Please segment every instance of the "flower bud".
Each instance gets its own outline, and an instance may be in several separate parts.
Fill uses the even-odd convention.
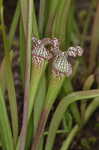
[[[32,39],[34,44],[32,48],[32,63],[39,64],[39,65],[44,63],[44,60],[48,60],[52,58],[52,54],[47,50],[45,46],[49,44],[50,44],[50,39],[48,38],[46,38],[42,40],[37,40],[37,39],[33,37]]]
[[[67,55],[73,57],[82,56],[83,52],[83,49],[79,46],[75,46],[77,47],[69,47],[68,52],[67,50]]]
[[[51,41],[51,50],[50,50],[53,54],[53,56],[55,56],[60,53],[59,44],[59,42],[57,38],[53,38]]]
[[[61,52],[60,54],[56,56],[53,62],[52,67],[53,65],[53,70],[52,70],[55,75],[58,76],[65,76],[63,75],[70,76],[72,73],[72,67],[70,63],[68,61],[66,56],[64,52]]]

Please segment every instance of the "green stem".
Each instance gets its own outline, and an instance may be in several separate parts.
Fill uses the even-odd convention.
[[[3,10],[3,6],[1,6],[0,14],[1,14],[0,18],[1,20],[2,30],[2,34],[4,45],[5,55],[7,56],[9,53],[8,42],[6,34],[5,29],[4,17]]]
[[[6,108],[5,101],[3,97],[2,91],[0,86],[0,131],[1,139],[3,140],[2,143],[3,144],[5,145],[2,145],[4,149],[9,150],[13,150],[14,148],[13,142],[13,138],[12,135],[9,121]]]
[[[18,114],[17,109],[16,96],[14,84],[13,76],[11,68],[10,54],[9,51],[10,50],[9,47],[9,42],[7,38],[7,36],[5,30],[5,26],[3,12],[3,5],[1,8],[1,23],[3,28],[2,29],[2,33],[4,45],[5,54],[6,72],[7,72],[6,79],[8,94],[10,107],[11,115],[12,127],[13,131],[14,143],[16,145],[18,134]]]
[[[87,108],[87,109],[85,113],[84,119],[82,127],[87,123],[89,119],[92,115],[95,110],[99,107],[99,97],[96,98],[91,102]],[[80,130],[80,126],[76,125],[72,130],[71,132],[66,139],[63,144],[60,150],[68,150],[69,147],[72,141],[79,131]]]
[[[48,2],[47,12],[46,10],[46,14],[47,13],[45,20],[45,24],[46,26],[45,31],[45,35],[48,35],[46,36],[50,35],[51,29],[55,18],[56,12],[56,8],[57,8],[59,4],[59,0],[53,0],[55,1],[51,0]]]
[[[46,149],[45,147],[46,150],[51,150],[53,145],[56,133],[56,132],[63,117],[64,111],[65,113],[67,109],[70,104],[79,100],[89,99],[95,97],[99,96],[99,90],[88,90],[90,91],[75,92],[69,95],[62,99],[62,100],[58,106],[56,110],[52,119],[51,124],[49,129],[49,133],[46,145]]]
[[[5,82],[4,77],[6,79],[6,72],[5,74],[6,70],[6,58],[5,56],[1,64],[0,69],[0,83],[3,93],[5,92],[6,86],[6,81]],[[10,61],[12,64],[12,61],[14,54],[12,50],[9,55],[10,55]]]
[[[29,104],[28,117],[28,121],[30,119],[32,111],[33,111],[34,102],[36,94],[38,89],[39,83],[43,75],[46,68],[48,62],[46,61],[45,61],[42,67],[40,67],[35,64],[32,65],[31,81],[30,90],[30,97]]]
[[[77,134],[79,130],[79,126],[77,125],[75,125],[75,126],[70,133],[66,139],[66,142],[65,140],[60,150],[68,150],[69,147],[76,134]]]
[[[81,117],[78,107],[77,103],[75,103],[77,102],[73,103],[70,105],[70,109],[76,122],[80,125],[81,123]]]
[[[99,40],[99,33],[98,29],[99,25],[99,18],[98,20],[99,16],[99,1],[97,1],[97,8],[94,22],[92,32],[91,43],[90,54],[89,61],[88,74],[90,74],[93,70],[96,64],[96,58],[98,53],[97,48],[98,50]]]
[[[43,36],[44,28],[45,14],[46,4],[46,0],[40,0],[40,4],[39,17],[39,27],[40,37],[42,37]]]
[[[12,23],[10,29],[8,39],[9,37],[9,49],[10,49],[12,44],[15,33],[18,22],[19,21],[20,13],[19,1],[18,0],[15,12]]]
[[[29,101],[29,97],[30,81],[30,77],[31,61],[31,46],[32,30],[32,20],[33,4],[33,0],[29,0],[28,3],[28,22],[26,23],[27,27],[26,31],[27,35],[26,38],[27,36],[26,45],[26,61],[25,76],[25,81],[24,96],[24,104],[23,115],[23,119],[22,126],[21,135],[19,140],[20,140],[19,146],[19,150],[24,150],[25,148],[25,144],[27,132],[28,120],[27,122],[28,118],[28,113]],[[22,8],[23,4],[25,2],[21,3],[22,7],[21,5]]]
[[[34,2],[33,4],[33,24],[32,29],[33,33],[32,31],[33,35],[34,36],[37,38],[39,38],[39,35],[37,22],[35,11]]]
[[[57,130],[56,134],[63,134],[64,132],[64,134],[68,133],[67,130],[63,129],[65,130]],[[44,134],[44,136],[48,135],[48,131],[45,131]]]
[[[22,21],[24,30],[25,37],[27,37],[27,29],[28,15],[28,5],[29,1],[25,0],[20,0],[20,4],[21,12]]]
[[[90,75],[86,80],[84,83],[83,90],[89,90],[93,84],[94,80],[95,80],[94,75]],[[82,122],[83,122],[85,114],[87,103],[87,99],[86,101],[82,101],[80,105],[81,112],[81,116]]]
[[[32,147],[32,149],[30,150],[37,150],[38,148],[38,146],[39,144],[44,131],[45,126],[48,118],[48,116],[53,104],[54,103],[58,93],[59,93],[60,90],[63,83],[65,77],[56,77],[53,75],[50,81],[47,94],[46,98],[45,105],[41,114],[40,119],[38,123],[38,125],[34,140]]]
[[[80,118],[80,113],[78,107],[76,103],[72,103],[70,106],[70,111],[72,112],[74,119],[75,117],[76,122],[80,124],[81,116]],[[73,92],[73,87],[70,79],[68,78],[66,78],[64,84],[64,89],[66,94],[70,94],[69,93]]]
[[[85,113],[84,122],[84,124],[87,122],[93,113],[99,106],[99,97],[96,98],[89,104]]]
[[[34,105],[33,117],[34,119],[33,118],[34,122],[33,121],[34,125],[33,127],[34,129],[34,135],[38,124],[39,118],[40,120],[40,115],[42,111],[43,106],[45,102],[46,90],[47,92],[46,80],[45,73],[42,78],[41,79],[41,80],[38,91],[37,90],[36,99]]]
[[[66,38],[67,26],[69,15],[69,11],[71,8],[72,0],[65,0],[67,1],[63,0],[64,1],[61,0],[61,5],[60,5],[58,13],[57,14],[59,15],[56,15],[56,22],[54,26],[54,30],[51,32],[53,32],[52,35],[55,34],[57,38],[58,37],[61,41],[62,48],[64,48],[66,47]],[[62,22],[59,21],[60,19],[61,21]]]
[[[20,61],[20,68],[21,80],[23,81],[23,85],[24,87],[25,76],[24,78],[25,68],[25,51],[26,53],[25,48],[25,44],[24,46],[25,40],[24,32],[22,20],[20,20],[19,31],[19,47],[20,51],[19,49]]]
[[[18,113],[16,99],[16,95],[15,90],[13,77],[11,68],[11,64],[9,59],[10,58],[6,57],[6,71],[7,73],[6,80],[8,92],[9,101],[11,114],[12,125],[13,131],[14,143],[16,146],[18,135]]]

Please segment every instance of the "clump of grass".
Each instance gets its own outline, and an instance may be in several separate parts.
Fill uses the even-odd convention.
[[[40,0],[40,7],[38,15],[36,17],[34,1],[32,0],[21,0],[17,2],[16,8],[8,34],[6,31],[6,27],[4,17],[4,11],[3,0],[0,3],[0,22],[1,24],[0,28],[2,35],[3,42],[4,56],[2,63],[0,67],[0,135],[1,145],[2,149],[7,150],[14,150],[12,149],[21,150],[52,150],[53,145],[55,140],[55,136],[60,133],[60,134],[65,133],[68,131],[68,135],[64,141],[61,146],[60,150],[65,150],[69,149],[70,145],[74,138],[81,130],[84,126],[89,120],[92,115],[99,105],[99,89],[90,89],[95,81],[95,74],[90,74],[94,68],[96,63],[97,67],[99,65],[95,61],[97,52],[98,42],[98,38],[96,35],[98,24],[97,17],[98,19],[98,8],[97,8],[95,20],[93,28],[90,56],[89,59],[90,62],[88,71],[85,71],[83,85],[81,91],[75,91],[74,85],[72,81],[82,74],[77,71],[84,72],[80,65],[84,65],[85,69],[87,68],[84,62],[84,58],[82,49],[78,45],[80,42],[80,30],[77,24],[75,17],[75,3],[70,0],[65,1],[65,0],[60,1],[58,0],[51,0],[47,2],[44,0]],[[22,100],[23,104],[23,118],[21,128],[19,125],[19,118],[17,108],[18,108],[13,76],[12,67],[12,60],[14,53],[12,50],[13,43],[17,26],[19,27],[19,42],[20,74],[19,74],[22,81],[23,86],[24,96]],[[51,122],[46,131],[46,125],[48,121],[48,118],[55,102],[60,99],[62,99],[57,105],[56,109],[51,119]],[[7,112],[7,107],[8,107],[5,103],[4,97],[6,89],[8,92],[8,96],[10,109],[9,112],[11,117],[11,121],[9,121],[9,116]],[[89,15],[82,34],[82,39],[81,43],[84,47],[84,38],[86,35],[88,24],[91,18]],[[63,125],[63,129],[57,130],[61,122]],[[78,56],[83,56],[82,59],[74,60]],[[77,63],[72,65],[71,58]],[[78,107],[77,101],[81,101]],[[47,140],[43,137],[47,134]],[[72,121],[76,124],[73,127]],[[72,43],[73,47],[70,47]],[[79,78],[82,79],[82,76]]]

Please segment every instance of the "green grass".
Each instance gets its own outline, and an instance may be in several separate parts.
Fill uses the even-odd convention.
[[[12,149],[21,150],[50,150],[54,147],[55,137],[61,134],[68,133],[64,141],[61,141],[61,146],[60,150],[65,150],[70,149],[70,145],[81,130],[90,119],[92,115],[99,106],[99,91],[98,89],[99,85],[98,80],[95,80],[95,74],[98,69],[99,63],[97,60],[98,48],[99,44],[98,29],[99,23],[98,19],[99,13],[99,2],[97,1],[95,5],[92,0],[88,10],[85,9],[86,19],[82,30],[81,27],[81,23],[83,19],[82,11],[79,11],[79,14],[77,13],[75,1],[69,0],[65,1],[65,0],[58,1],[60,0],[40,0],[39,10],[36,10],[34,0],[18,0],[16,7],[9,30],[9,32],[6,31],[7,25],[5,22],[4,16],[6,15],[4,9],[6,9],[4,5],[4,1],[2,0],[0,2],[0,29],[4,53],[4,56],[0,66],[0,144],[3,150],[14,150]],[[86,48],[84,51],[88,53],[88,56],[84,55],[79,59],[75,59],[73,65],[73,72],[70,78],[65,75],[61,76],[59,73],[56,77],[53,67],[53,63],[57,57],[53,51],[54,57],[50,60],[44,59],[41,64],[36,63],[32,61],[32,50],[35,45],[32,41],[32,37],[36,37],[39,41],[46,37],[51,38],[51,39],[55,37],[59,39],[60,45],[60,49],[65,52],[70,46],[81,45]],[[18,114],[18,105],[16,96],[17,94],[15,90],[13,73],[12,70],[12,61],[14,54],[13,50],[16,30],[19,34],[18,40],[19,56],[19,64],[20,70],[19,77],[22,82],[22,90],[24,95],[22,99],[23,107],[23,114]],[[8,106],[5,101],[5,93],[6,89],[8,93],[9,107],[9,113],[8,110]],[[51,46],[48,43],[46,47],[43,42],[43,45],[50,54],[53,55],[50,51]],[[19,126],[19,115],[22,115],[22,126]],[[86,42],[89,37],[90,46],[88,47],[86,46]],[[62,124],[62,128],[59,129],[60,122]],[[92,32],[89,35],[89,27]],[[89,25],[93,19],[92,26]],[[44,139],[46,134],[47,140]],[[80,89],[80,91],[76,90],[74,89]],[[52,110],[55,109],[55,112]]]

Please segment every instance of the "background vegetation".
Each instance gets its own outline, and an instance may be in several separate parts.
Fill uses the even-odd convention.
[[[67,0],[44,0],[36,1],[30,0],[6,1],[0,0],[0,76],[0,143],[1,149],[8,150],[16,149],[17,150],[52,150],[53,147],[56,150],[60,149],[61,150],[88,150],[99,149],[99,143],[98,145],[99,135],[98,136],[99,127],[98,109],[99,103],[99,89],[98,91],[99,83],[99,32],[98,28],[99,26],[99,2],[96,0],[87,1]],[[60,47],[62,51],[66,51],[67,48],[73,45],[81,45],[84,50],[83,57],[75,59],[69,59],[73,66],[73,73],[71,77],[65,79],[63,83],[57,82],[53,84],[53,79],[51,73],[51,62],[40,70],[31,64],[32,38],[33,36],[38,39],[42,39],[45,37],[51,37],[49,38],[57,37],[61,43]],[[36,139],[40,126],[40,122],[46,123],[46,126],[43,131],[39,133],[40,138]],[[49,113],[48,117],[44,119],[42,113],[47,114],[45,111],[46,107]],[[46,104],[48,100],[47,97],[53,102],[49,108]],[[57,87],[62,89],[58,91]]]

